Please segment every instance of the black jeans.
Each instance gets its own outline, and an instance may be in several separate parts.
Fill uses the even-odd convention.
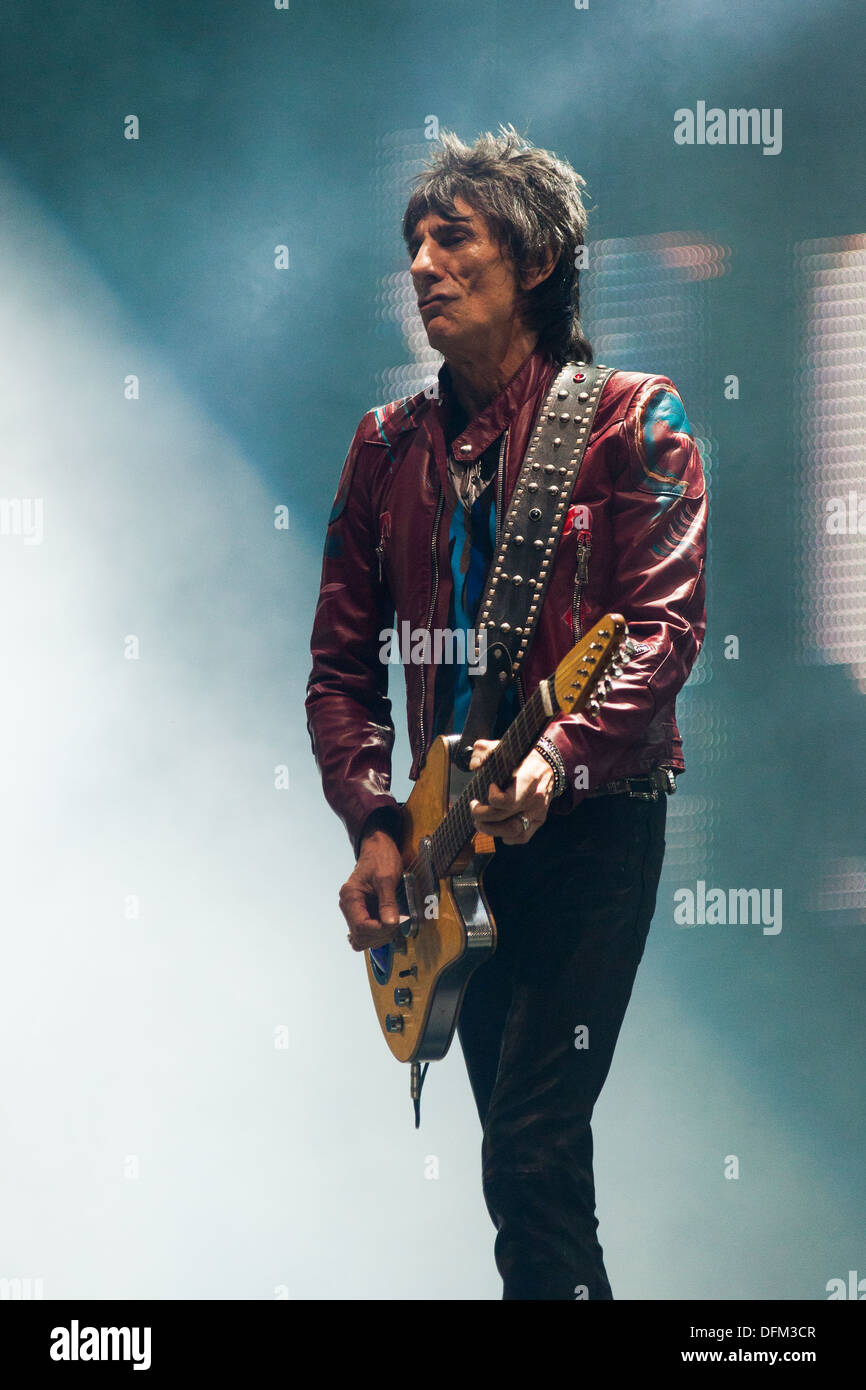
[[[482,1169],[484,1198],[497,1232],[494,1254],[507,1299],[612,1299],[597,1233],[590,1118],[608,1072],[652,919],[665,846],[666,795],[653,802],[614,793],[584,800],[567,816],[551,814],[526,846],[509,846],[500,840],[482,881],[498,931],[497,953],[471,977],[460,1015],[459,1036],[483,1130]]]

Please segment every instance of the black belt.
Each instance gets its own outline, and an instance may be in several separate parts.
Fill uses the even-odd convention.
[[[657,800],[662,794],[673,795],[676,790],[676,776],[672,769],[664,767],[657,767],[648,774],[642,776],[613,780],[585,793],[586,797],[622,793],[638,799]]]

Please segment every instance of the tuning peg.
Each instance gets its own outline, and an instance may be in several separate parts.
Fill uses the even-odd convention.
[[[594,698],[588,702],[588,709],[592,715],[597,715],[600,711],[600,702]]]

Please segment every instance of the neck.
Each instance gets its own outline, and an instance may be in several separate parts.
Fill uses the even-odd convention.
[[[502,391],[537,346],[537,334],[519,329],[511,335],[506,343],[488,341],[461,352],[457,347],[446,358],[454,393],[461,406],[470,420],[483,411]]]

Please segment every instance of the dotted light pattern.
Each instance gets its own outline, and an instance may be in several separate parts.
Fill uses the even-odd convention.
[[[712,298],[712,282],[729,272],[730,248],[704,241],[698,233],[676,231],[649,236],[591,241],[587,249],[587,264],[580,277],[581,318],[597,359],[622,369],[653,371],[669,377],[685,394],[686,408],[702,461],[711,507],[717,443],[699,418],[718,389],[716,364],[710,362]],[[713,798],[690,794],[684,789],[728,759],[729,738],[726,720],[694,692],[713,678],[712,648],[704,645],[677,700],[677,714],[688,770],[675,796],[669,799],[664,874],[675,879],[711,873],[716,811]],[[707,572],[712,573],[711,541],[708,537]]]
[[[587,265],[580,277],[581,316],[597,359],[622,369],[655,371],[667,376],[678,386],[684,376],[693,384],[685,403],[701,457],[711,506],[716,444],[710,432],[698,422],[703,402],[709,400],[713,388],[708,354],[711,341],[709,284],[729,271],[730,248],[701,240],[696,232],[667,232],[649,236],[604,239],[588,244]],[[707,683],[713,674],[710,650],[704,647],[692,670],[685,690]],[[713,568],[708,539],[707,572]]]
[[[705,876],[711,869],[711,853],[714,837],[715,803],[713,798],[685,793],[681,783],[675,795],[668,798],[665,843],[664,874],[668,878],[689,880],[698,874]]]
[[[866,693],[866,468],[863,463],[866,440],[866,404],[863,391],[866,350],[866,234],[845,237],[805,241],[794,245],[795,273],[801,289],[800,358],[797,398],[802,510],[802,556],[799,568],[800,659],[808,664],[846,664],[859,690]]]
[[[376,299],[376,319],[380,324],[398,324],[409,361],[377,373],[378,400],[384,403],[433,386],[443,360],[442,355],[430,347],[417,305],[417,298],[409,272],[409,259],[400,231],[413,175],[421,170],[429,160],[432,142],[419,138],[418,128],[407,131],[391,131],[378,137],[373,172],[377,215],[378,245],[386,249],[391,263],[405,267],[379,278]]]
[[[853,914],[854,924],[866,924],[866,859],[849,857],[835,857],[823,868],[821,881],[809,905],[812,910]]]
[[[729,764],[731,740],[728,715],[702,701],[686,698],[684,691],[677,699],[677,721],[682,736],[688,770],[679,783],[676,795],[669,799],[664,874],[678,878],[711,874],[716,823],[725,821],[726,811],[719,814],[713,797],[690,794],[688,788],[694,785],[698,775],[716,783],[720,768]]]

